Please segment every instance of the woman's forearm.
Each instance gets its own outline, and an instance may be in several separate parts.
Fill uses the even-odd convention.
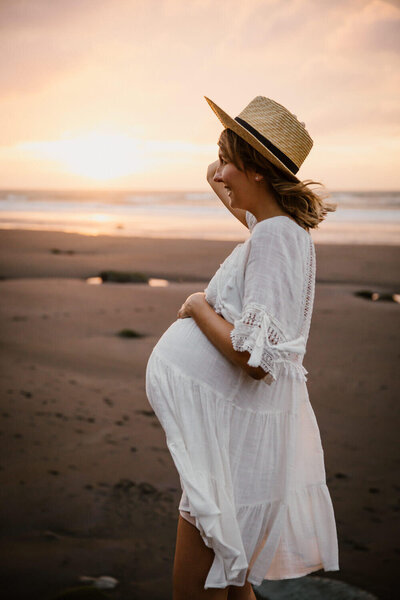
[[[241,352],[237,351],[233,348],[230,332],[234,326],[213,310],[214,309],[205,301],[196,305],[191,311],[191,315],[201,330],[215,347],[229,360],[234,364],[243,368],[253,379],[260,379],[266,375],[265,371],[260,367],[250,367],[247,363],[250,356],[249,352],[245,351]]]

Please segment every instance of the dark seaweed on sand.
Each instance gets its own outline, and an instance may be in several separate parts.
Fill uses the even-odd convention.
[[[104,282],[129,283],[148,283],[148,277],[146,274],[139,272],[128,272],[109,270],[107,271],[101,271],[99,275]]]
[[[145,336],[134,330],[125,328],[125,329],[120,330],[117,335],[120,337],[127,338],[141,338]]]

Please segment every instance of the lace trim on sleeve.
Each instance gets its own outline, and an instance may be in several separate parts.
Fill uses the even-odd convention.
[[[247,365],[255,367],[261,366],[266,373],[269,382],[277,379],[279,363],[287,360],[287,353],[301,354],[305,352],[305,341],[303,336],[291,341],[287,341],[279,326],[268,314],[265,307],[255,303],[250,303],[244,310],[240,320],[235,320],[234,327],[229,334],[231,338],[234,349],[238,351],[248,351],[250,355]]]

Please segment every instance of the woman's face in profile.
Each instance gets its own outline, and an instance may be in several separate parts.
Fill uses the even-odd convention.
[[[219,163],[213,178],[215,182],[223,183],[229,197],[231,207],[246,209],[246,204],[248,204],[249,193],[251,193],[251,180],[248,179],[245,173],[239,170],[232,162],[228,162],[227,158],[223,154],[221,150],[220,150],[218,155]]]

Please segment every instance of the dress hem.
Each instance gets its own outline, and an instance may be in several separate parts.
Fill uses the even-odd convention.
[[[263,578],[260,583],[259,580],[254,580],[250,576],[247,580],[252,584],[256,586],[261,585],[263,581],[278,581],[291,579],[295,579],[303,577],[311,573],[322,570],[325,572],[330,571],[340,571],[339,566],[337,565],[330,567],[325,567],[321,563],[320,566],[296,573],[296,574],[287,575],[279,577],[273,577]]]

